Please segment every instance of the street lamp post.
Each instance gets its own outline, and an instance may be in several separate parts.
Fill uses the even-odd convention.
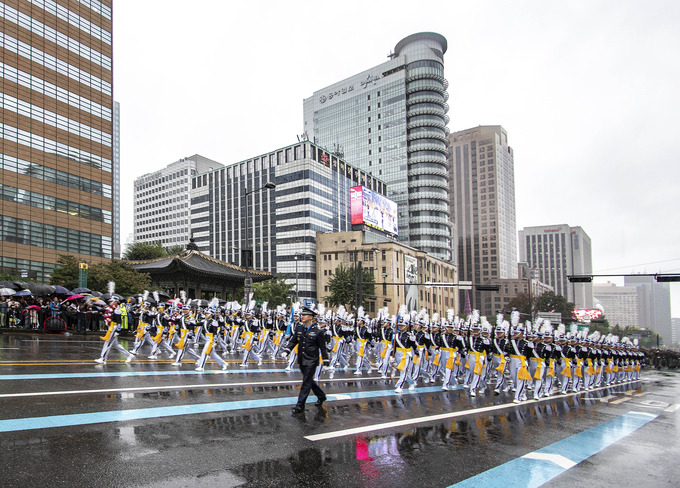
[[[245,256],[245,268],[244,291],[245,296],[247,301],[252,285],[252,280],[249,276],[250,257],[249,242],[249,221],[248,200],[248,196],[255,192],[265,189],[273,189],[277,186],[272,182],[268,182],[263,186],[249,191],[247,190],[244,191],[245,201],[245,246],[243,246],[245,253],[242,252],[242,262]]]
[[[299,289],[298,268],[298,255],[301,253],[296,252],[294,257],[295,261],[295,266],[296,282],[295,293],[296,303],[299,299]]]
[[[358,254],[359,250],[355,246],[355,309],[358,309],[358,307],[363,305],[363,270],[362,261],[358,261]],[[370,250],[374,253],[379,252],[379,247],[373,246]]]

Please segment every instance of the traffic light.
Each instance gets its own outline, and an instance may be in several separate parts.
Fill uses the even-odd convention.
[[[591,283],[593,280],[593,276],[589,275],[569,275],[568,279],[570,283]]]

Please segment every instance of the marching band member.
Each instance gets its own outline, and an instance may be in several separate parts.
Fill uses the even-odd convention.
[[[369,342],[371,339],[370,331],[367,323],[370,319],[364,313],[363,307],[359,307],[357,315],[357,324],[355,328],[356,339],[355,344],[356,355],[357,354],[355,375],[362,375],[362,369],[364,365],[368,369],[367,373],[371,375],[372,369],[372,365],[366,356],[369,350]]]
[[[507,341],[506,337],[509,329],[509,323],[503,319],[503,315],[498,313],[497,320],[497,324],[491,346],[491,350],[493,354],[492,362],[492,366],[491,366],[496,373],[496,385],[494,389],[494,395],[500,395],[501,390],[505,391],[506,385],[506,381],[505,372],[507,360],[507,353],[506,351]]]
[[[181,317],[179,319],[179,331],[180,333],[179,340],[176,344],[177,350],[177,356],[174,363],[171,364],[174,366],[181,366],[182,360],[185,354],[188,354],[197,360],[201,357],[189,345],[194,337],[195,330],[197,326],[196,315],[192,314],[192,309],[190,308],[191,300],[189,300],[183,308]]]
[[[202,327],[206,340],[205,344],[200,357],[197,362],[195,370],[200,372],[204,371],[205,364],[208,357],[210,357],[217,362],[224,372],[226,371],[228,366],[226,362],[218,355],[214,349],[214,335],[219,331],[219,324],[214,318],[214,310],[208,309],[205,313],[205,318],[203,322]]]
[[[243,349],[245,350],[242,363],[241,362],[240,367],[247,367],[247,361],[252,356],[257,362],[258,366],[262,365],[262,357],[255,351],[255,347],[257,335],[260,330],[260,323],[255,317],[254,309],[255,305],[255,300],[251,300],[245,313],[245,318],[243,335],[244,337]]]
[[[395,388],[395,393],[402,393],[404,384],[408,381],[410,390],[415,389],[416,383],[411,376],[412,362],[414,355],[416,346],[415,335],[410,329],[410,316],[407,312],[406,305],[401,305],[397,323],[398,333],[395,334],[395,362],[396,368],[401,372]]]
[[[99,358],[94,361],[100,364],[105,364],[109,353],[112,348],[122,353],[126,358],[126,362],[130,362],[134,356],[130,353],[118,343],[118,336],[121,330],[121,314],[120,305],[117,299],[111,297],[106,320],[108,325],[108,329],[106,335],[100,338],[105,341]],[[115,282],[109,282],[109,292],[112,296],[115,289]]]

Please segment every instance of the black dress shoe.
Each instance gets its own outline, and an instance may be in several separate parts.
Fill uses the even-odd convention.
[[[296,406],[292,409],[292,414],[299,414],[304,413],[305,410],[304,407]]]
[[[324,401],[328,398],[324,397],[323,398],[319,398],[315,404],[315,406],[320,407],[323,405]]]

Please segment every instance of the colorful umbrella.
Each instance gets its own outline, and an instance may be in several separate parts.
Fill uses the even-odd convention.
[[[32,294],[30,290],[24,290],[26,289],[16,292],[14,296],[31,296]]]
[[[84,296],[79,294],[74,294],[76,295],[72,295],[66,298],[66,300],[73,300],[77,299],[84,298]]]

